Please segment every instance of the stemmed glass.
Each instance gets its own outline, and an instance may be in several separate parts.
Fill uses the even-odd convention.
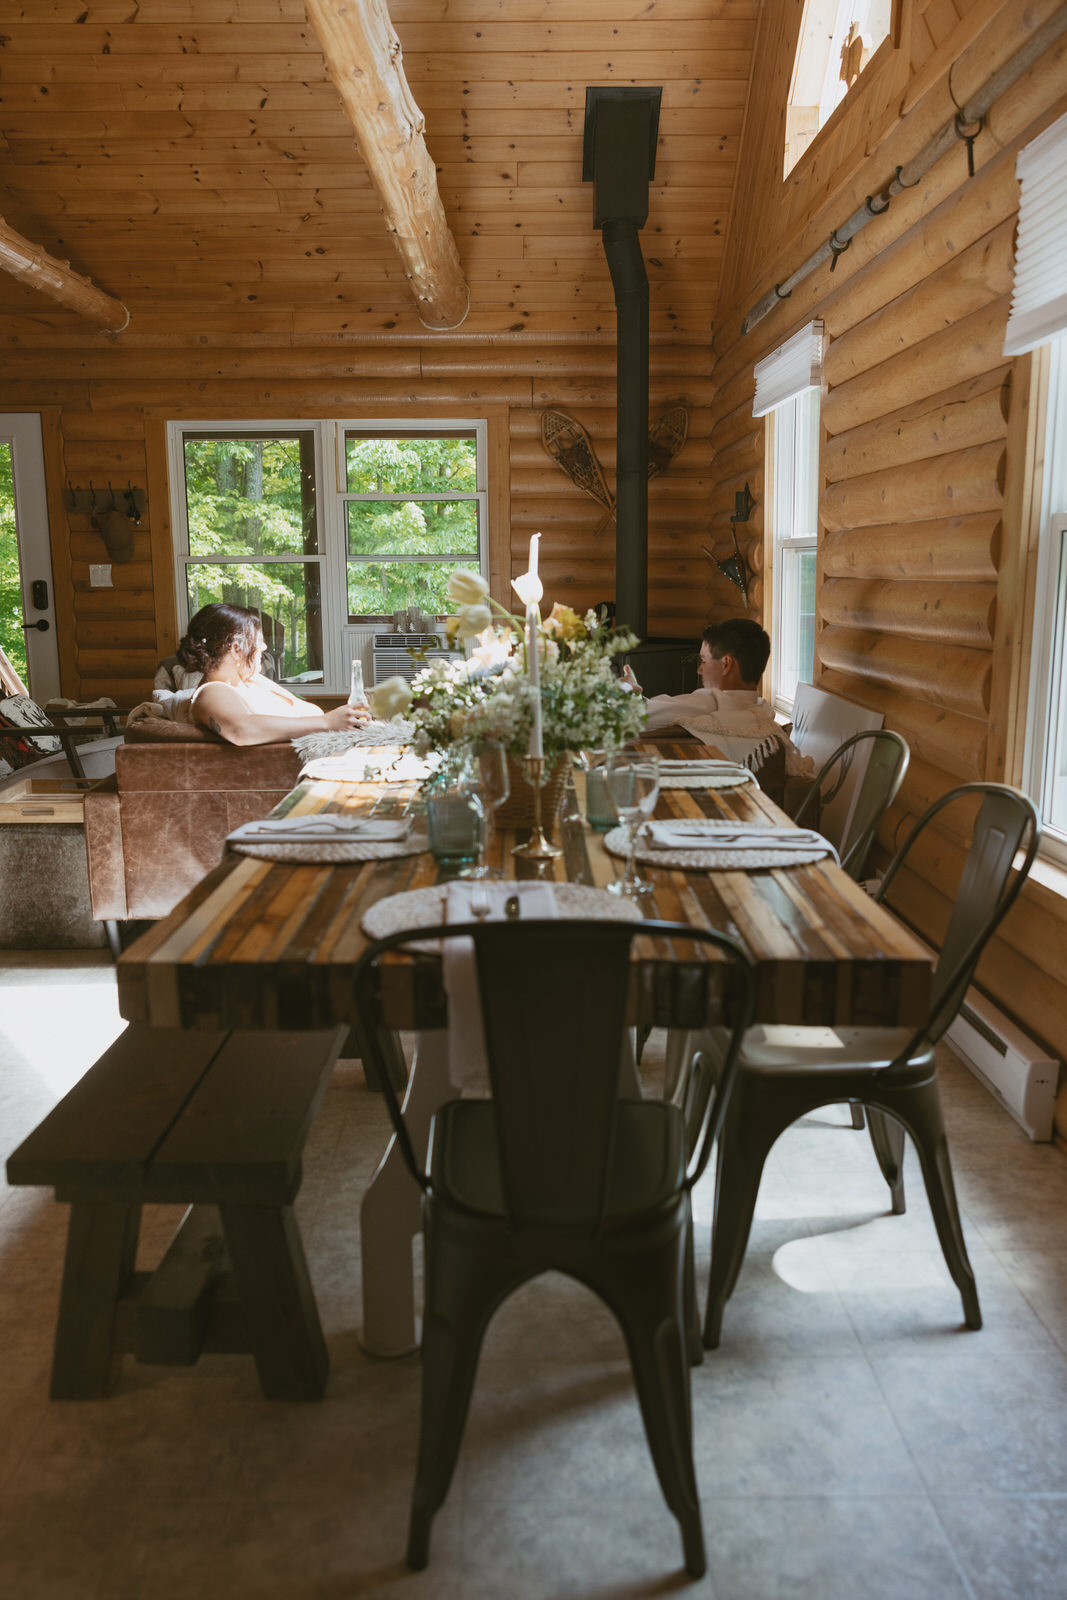
[[[607,764],[605,778],[607,790],[621,821],[627,829],[627,855],[625,876],[607,885],[609,891],[621,895],[633,895],[648,891],[653,887],[652,883],[637,876],[634,870],[634,853],[638,828],[653,812],[658,795],[660,778],[658,757],[623,750],[612,754]]]
[[[484,747],[468,765],[469,781],[469,793],[481,814],[478,858],[476,863],[462,870],[458,876],[466,878],[502,877],[500,870],[489,866],[487,860],[488,846],[493,827],[493,813],[509,798],[510,784],[506,750],[502,746],[493,744]]]

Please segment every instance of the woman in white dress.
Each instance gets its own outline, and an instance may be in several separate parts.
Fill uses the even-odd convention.
[[[342,705],[329,712],[300,699],[260,672],[265,643],[258,616],[246,608],[219,602],[203,607],[191,620],[188,631],[178,646],[177,659],[184,670],[203,673],[203,682],[194,690],[190,704],[191,718],[232,744],[246,746],[286,741],[312,732],[349,730],[371,720],[370,708]]]

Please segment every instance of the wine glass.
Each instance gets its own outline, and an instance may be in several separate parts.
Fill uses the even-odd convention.
[[[620,895],[633,895],[649,891],[653,886],[651,882],[639,878],[634,872],[634,853],[638,828],[653,812],[659,792],[659,762],[657,757],[630,751],[613,753],[608,762],[605,777],[607,791],[620,819],[627,829],[627,858],[625,876],[607,885],[610,891]]]
[[[506,750],[502,746],[493,744],[482,748],[469,766],[471,796],[476,802],[481,813],[481,824],[478,859],[476,863],[462,870],[459,876],[470,878],[501,877],[500,870],[489,866],[487,860],[488,847],[493,825],[493,814],[510,796],[510,783]]]

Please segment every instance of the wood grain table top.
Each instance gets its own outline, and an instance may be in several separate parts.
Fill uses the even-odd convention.
[[[349,992],[350,967],[367,942],[360,925],[367,908],[387,895],[444,882],[450,874],[426,853],[343,865],[274,863],[230,853],[177,907],[120,956],[117,967],[121,1015],[158,1026],[212,1028],[321,1028],[352,1020]],[[718,928],[739,940],[756,964],[756,1019],[761,1022],[838,1026],[918,1026],[927,1018],[931,960],[918,941],[828,858],[809,866],[717,871],[641,866],[655,889],[639,902],[646,918]],[[511,856],[511,847],[526,831],[498,830],[491,858],[509,876],[604,886],[623,871],[623,862],[605,852],[601,837],[576,820],[561,823],[556,836],[565,853],[546,868]],[[659,795],[657,817],[706,817],[772,824],[789,821],[753,783],[731,790],[668,790]],[[274,813],[366,812],[383,796],[383,785],[310,780],[301,782]],[[633,1021],[655,1022],[656,967],[669,961],[650,938],[636,941],[633,952],[641,980],[631,1001]],[[389,801],[400,807],[412,797],[413,785],[388,785]],[[692,746],[658,746],[662,756],[692,755]],[[709,982],[709,1021],[714,1021],[716,984]],[[395,1018],[397,1027],[418,1021],[413,1014]],[[714,965],[717,954],[704,951],[696,958]]]

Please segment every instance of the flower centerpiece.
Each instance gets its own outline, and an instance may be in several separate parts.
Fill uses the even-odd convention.
[[[486,581],[478,574],[458,569],[449,580],[449,597],[458,608],[447,624],[451,639],[476,642],[467,661],[433,661],[408,686],[402,679],[389,680],[369,694],[372,710],[380,717],[402,715],[413,727],[417,753],[500,743],[517,762],[528,755],[543,756],[542,783],[562,789],[572,751],[618,748],[639,734],[646,719],[644,700],[614,673],[612,660],[639,642],[629,630],[611,628],[590,611],[584,617],[558,602],[543,621],[537,605],[541,589],[533,559],[530,570],[512,585],[527,606],[526,617],[514,615],[490,598]],[[522,772],[513,768],[513,787],[523,785]]]

